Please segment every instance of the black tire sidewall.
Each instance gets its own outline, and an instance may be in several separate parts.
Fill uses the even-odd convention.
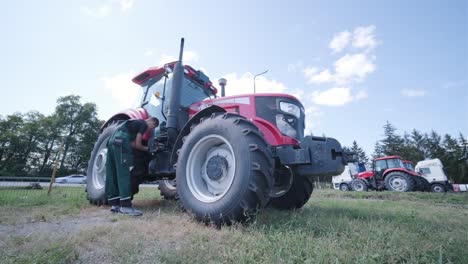
[[[387,189],[391,191],[404,192],[413,191],[415,182],[413,180],[408,174],[398,171],[394,171],[387,174],[385,178],[385,185]],[[390,179],[397,176],[399,176],[405,179],[407,185],[406,189],[402,191],[398,190],[391,189],[390,186]]]
[[[434,184],[432,184],[431,187],[431,192],[442,193],[446,192],[446,190],[445,186],[441,185],[443,184],[436,183]],[[443,191],[440,192],[434,191],[435,187],[439,187],[442,188]]]
[[[251,157],[248,144],[239,126],[237,126],[230,120],[216,118],[218,119],[209,119],[197,126],[197,128],[188,135],[183,146],[182,146],[177,164],[177,188],[180,200],[182,201],[184,208],[192,210],[197,215],[203,214],[210,215],[216,215],[222,212],[228,212],[241,202],[243,196],[248,190],[248,186],[250,182],[251,172]],[[197,199],[191,192],[188,186],[186,171],[187,162],[191,150],[198,141],[209,135],[219,135],[229,142],[234,153],[236,170],[233,181],[228,191],[219,200],[212,202],[203,202]]]
[[[99,136],[94,146],[88,165],[86,184],[88,199],[92,202],[104,202],[106,199],[105,190],[105,186],[101,189],[97,189],[93,184],[92,174],[93,170],[94,162],[99,152],[102,148],[106,148],[107,143],[111,136],[117,130],[118,126],[116,123],[116,125],[112,125],[105,128],[104,130]]]
[[[368,190],[368,188],[367,184],[364,180],[360,179],[357,179],[352,182],[352,187],[351,185],[352,190],[359,192],[363,192]],[[356,183],[359,183],[363,186],[362,190],[358,190],[355,188],[354,187]]]
[[[340,190],[345,191],[349,191],[350,189],[349,185],[345,183],[341,183],[343,184],[340,184]],[[344,187],[346,188],[343,188]]]

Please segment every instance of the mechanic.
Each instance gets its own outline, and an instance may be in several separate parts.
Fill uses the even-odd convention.
[[[143,136],[146,132],[150,131],[159,125],[159,120],[153,116],[145,120],[141,119],[134,119],[126,121],[120,125],[110,138],[107,144],[106,179],[106,196],[111,207],[111,212],[134,216],[138,216],[142,215],[142,211],[135,209],[132,205],[132,201],[133,197],[130,171],[133,166],[133,150],[148,152],[148,147],[142,144],[142,140]]]

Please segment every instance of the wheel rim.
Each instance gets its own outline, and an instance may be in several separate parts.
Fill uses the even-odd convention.
[[[107,141],[106,140],[101,144],[100,149],[95,158],[94,161],[92,173],[92,183],[95,189],[101,189],[105,187],[106,173],[107,148],[105,145]]]
[[[341,190],[343,191],[347,191],[348,189],[347,185],[343,184],[342,186],[341,184]]]
[[[186,175],[188,187],[192,194],[200,201],[208,203],[214,202],[222,198],[230,188],[233,182],[235,173],[236,161],[233,149],[231,145],[224,137],[217,135],[209,135],[204,137],[196,143],[190,152],[187,160]]]
[[[357,191],[362,191],[364,190],[364,186],[363,183],[359,182],[355,182],[354,185],[354,189]]]
[[[392,177],[389,182],[390,183],[390,187],[394,190],[399,191],[405,191],[407,187],[407,182],[405,178],[397,175],[398,176],[392,176]]]
[[[176,184],[175,180],[163,180],[162,183],[166,188],[172,191],[176,190]]]
[[[436,185],[433,187],[433,191],[436,192],[443,192],[444,191],[442,187],[438,185]]]

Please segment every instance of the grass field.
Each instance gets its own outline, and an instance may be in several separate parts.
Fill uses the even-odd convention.
[[[107,207],[95,207],[88,204],[82,189],[61,187],[54,189],[51,196],[47,196],[46,190],[0,190],[0,263],[213,263],[468,263],[468,193],[456,194],[371,192],[361,193],[326,190],[315,191],[309,203],[301,210],[285,212],[267,209],[248,225],[237,225],[218,229],[198,223],[179,209],[177,203],[160,199],[156,188],[144,188],[136,198],[136,206],[142,208],[145,214],[139,219],[110,214]]]

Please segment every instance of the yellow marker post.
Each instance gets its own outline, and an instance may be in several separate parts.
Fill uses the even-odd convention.
[[[49,195],[52,189],[53,184],[55,181],[55,177],[57,169],[59,162],[61,154],[62,156],[63,146],[63,142],[61,142],[58,155],[55,161],[54,167],[51,178],[50,183],[48,190],[48,195]]]

